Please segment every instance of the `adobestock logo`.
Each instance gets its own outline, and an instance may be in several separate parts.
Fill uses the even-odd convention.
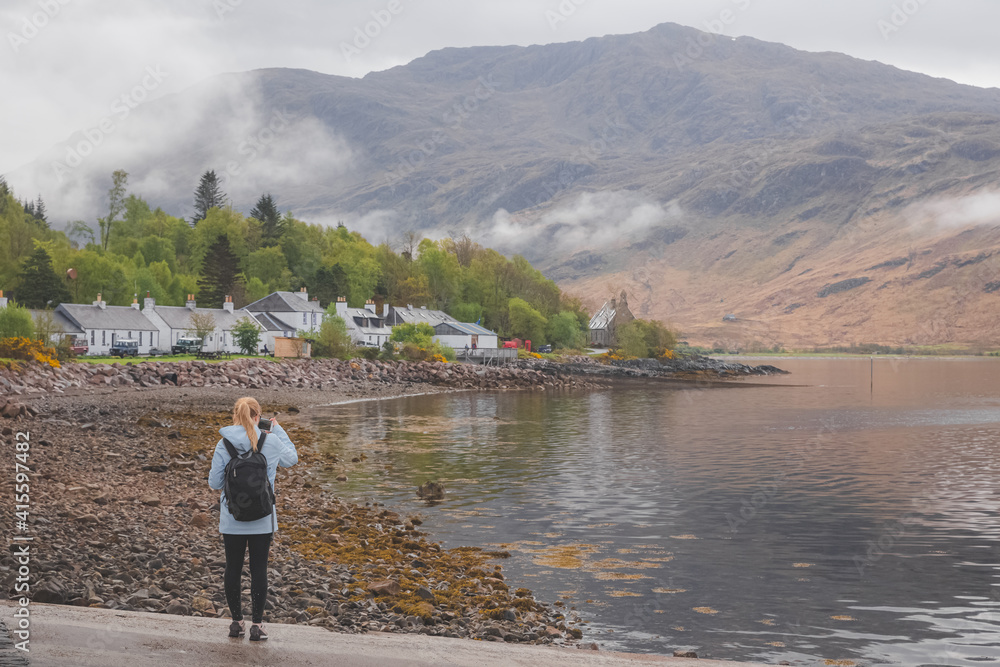
[[[360,55],[393,21],[394,17],[402,13],[403,7],[400,0],[390,0],[384,9],[372,11],[373,20],[364,24],[363,28],[357,25],[354,29],[354,38],[352,43],[341,42],[340,49],[346,60],[350,62],[354,56]]]
[[[122,122],[140,105],[146,100],[151,92],[158,88],[167,75],[158,65],[146,67],[145,74],[138,85],[114,100],[110,106],[110,114],[102,119],[96,126],[83,131],[83,138],[67,147],[65,160],[53,162],[53,170],[59,182],[62,183],[67,172],[77,167],[102,144],[106,136],[113,133]]]
[[[21,47],[37,36],[42,29],[48,25],[51,19],[58,15],[63,7],[69,4],[73,0],[37,0],[36,4],[41,10],[33,13],[29,16],[22,17],[22,24],[18,33],[12,31],[8,33],[8,39],[14,52],[17,53]]]

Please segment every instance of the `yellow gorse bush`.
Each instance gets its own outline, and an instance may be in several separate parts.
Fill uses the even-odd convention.
[[[22,337],[0,338],[0,358],[8,358],[27,361],[35,361],[39,363],[46,364],[54,368],[60,368],[60,362],[55,358],[56,350],[52,347],[47,347],[40,341]]]

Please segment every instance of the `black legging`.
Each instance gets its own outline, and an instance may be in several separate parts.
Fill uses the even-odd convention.
[[[267,569],[269,550],[273,533],[266,534],[246,535],[223,534],[226,559],[226,566],[224,578],[224,588],[229,608],[233,619],[238,622],[243,619],[241,599],[242,573],[245,554],[249,546],[249,560],[251,581],[252,623],[262,623],[263,615],[267,592]]]

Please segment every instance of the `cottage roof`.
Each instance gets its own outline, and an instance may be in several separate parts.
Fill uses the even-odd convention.
[[[270,331],[286,331],[290,328],[264,312],[257,313],[253,313],[254,317],[265,330]]]
[[[342,310],[337,315],[344,318],[347,323],[353,324],[353,328],[363,333],[373,335],[383,335],[387,336],[391,334],[391,328],[386,325],[384,319],[380,317],[374,312],[365,308],[349,308]]]
[[[107,306],[103,308],[95,305],[69,304],[59,304],[56,311],[63,313],[70,322],[83,329],[125,330],[140,331],[157,331],[157,327],[145,316],[138,309],[125,306]]]
[[[153,306],[153,310],[158,314],[171,329],[189,330],[193,328],[191,320],[192,314],[211,314],[217,328],[223,331],[232,330],[241,318],[246,315],[239,313],[231,313],[225,309],[197,308],[192,309],[180,306]]]
[[[84,335],[84,330],[72,322],[62,313],[57,310],[48,310],[30,309],[30,312],[37,326],[38,319],[46,313],[51,313],[54,327],[53,333],[76,335]]]
[[[302,298],[298,293],[286,291],[278,291],[248,305],[244,309],[254,313],[263,312],[324,312],[318,301],[308,301]]]
[[[393,307],[389,320],[395,324],[404,323],[411,323],[415,324],[426,323],[433,327],[444,322],[455,322],[455,319],[443,311],[437,310],[431,310],[423,307],[419,308],[401,307]]]
[[[441,335],[472,335],[497,336],[496,332],[491,331],[480,325],[474,323],[442,322],[434,327],[436,334]]]

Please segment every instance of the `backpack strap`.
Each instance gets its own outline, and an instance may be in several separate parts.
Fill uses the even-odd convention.
[[[262,431],[258,440],[257,445],[257,452],[261,452],[263,445],[267,435],[267,432]]]
[[[227,439],[223,437],[223,442],[231,458],[237,458],[239,455],[239,453],[231,442]]]

